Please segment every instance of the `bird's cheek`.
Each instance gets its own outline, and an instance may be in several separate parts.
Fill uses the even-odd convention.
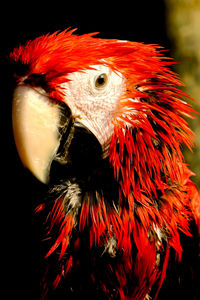
[[[25,167],[27,167],[33,174],[37,178],[44,183],[48,183],[49,170],[52,160],[59,146],[59,138],[58,127],[60,119],[58,105],[50,101],[48,97],[39,91],[28,86],[20,85],[14,90],[12,111],[13,129],[14,137],[19,156]]]

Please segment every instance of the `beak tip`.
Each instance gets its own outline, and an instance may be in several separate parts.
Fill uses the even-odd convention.
[[[32,174],[41,182],[44,184],[48,184],[49,182],[49,174],[46,173],[48,172],[42,173],[40,174],[36,169],[35,172],[32,170],[31,169]]]

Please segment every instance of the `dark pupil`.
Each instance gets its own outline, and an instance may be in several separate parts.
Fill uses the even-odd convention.
[[[97,78],[96,85],[99,86],[100,86],[104,84],[105,82],[105,78],[104,74],[102,74]]]

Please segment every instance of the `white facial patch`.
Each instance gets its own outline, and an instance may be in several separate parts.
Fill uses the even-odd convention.
[[[124,80],[121,74],[113,71],[109,67],[102,65],[95,66],[92,66],[91,69],[80,72],[75,72],[68,75],[69,81],[63,84],[63,88],[65,89],[65,97],[64,102],[68,105],[71,110],[73,117],[78,121],[89,129],[96,137],[104,150],[107,146],[113,133],[113,127],[112,118],[114,113],[117,109],[120,97],[124,90]]]

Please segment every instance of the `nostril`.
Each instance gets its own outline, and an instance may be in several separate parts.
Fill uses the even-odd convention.
[[[44,90],[48,92],[49,89],[48,84],[46,80],[45,75],[34,73],[30,75],[24,80],[24,83],[32,86],[33,87],[40,87],[44,89]]]

